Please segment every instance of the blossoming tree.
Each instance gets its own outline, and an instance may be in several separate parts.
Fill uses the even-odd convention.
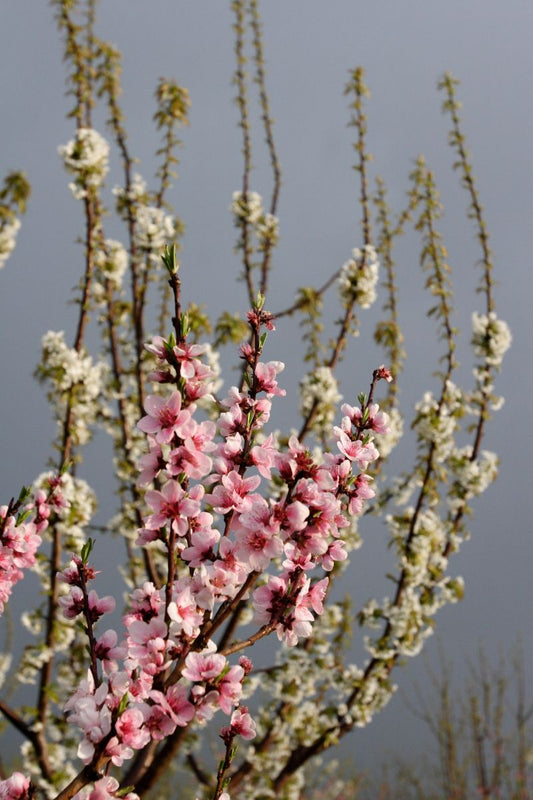
[[[346,88],[354,131],[361,212],[361,240],[348,261],[318,288],[304,287],[284,310],[269,310],[269,277],[278,236],[279,164],[265,83],[262,34],[256,0],[233,1],[236,61],[235,77],[244,163],[242,183],[230,202],[249,310],[241,320],[225,312],[212,327],[199,305],[184,306],[180,284],[188,275],[178,258],[181,223],[166,204],[180,128],[187,123],[189,93],[173,81],[162,79],[157,86],[155,123],[162,136],[158,185],[152,188],[135,171],[120,104],[120,54],[94,33],[95,1],[54,0],[58,28],[64,40],[75,133],[59,151],[85,222],[78,321],[75,333],[46,332],[37,377],[45,384],[57,421],[55,468],[0,508],[0,612],[28,568],[42,583],[45,600],[21,620],[35,638],[16,665],[4,654],[3,672],[35,688],[34,704],[18,709],[1,697],[1,715],[24,737],[22,770],[0,781],[0,797],[100,798],[145,796],[177,764],[191,771],[195,797],[300,798],[309,762],[384,707],[394,691],[392,674],[401,657],[418,655],[442,605],[461,599],[462,582],[448,573],[448,563],[468,534],[465,522],[472,501],[497,475],[497,456],[481,448],[485,426],[499,399],[493,395],[493,377],[510,342],[509,329],[495,314],[491,255],[483,215],[460,125],[455,79],[446,74],[440,85],[451,124],[450,142],[482,250],[478,292],[485,305],[473,314],[473,385],[464,388],[455,381],[457,336],[452,321],[452,277],[438,228],[441,207],[432,172],[420,157],[412,174],[405,208],[395,216],[388,207],[384,182],[369,186],[364,104],[367,93],[361,68],[353,70]],[[443,348],[438,390],[423,395],[412,420],[418,450],[412,469],[390,481],[381,469],[404,430],[397,390],[404,356],[397,310],[393,246],[410,221],[421,236],[420,260]],[[393,594],[381,601],[371,600],[357,613],[360,626],[375,631],[364,638],[368,657],[362,666],[351,664],[345,648],[352,620],[346,606],[335,598],[334,586],[361,542],[360,533],[367,513],[384,515],[397,563]],[[119,598],[99,595],[92,582],[105,565],[106,537],[89,535],[96,497],[83,477],[82,452],[99,426],[113,439],[119,507],[107,530],[123,537],[126,603],[119,630],[107,621]],[[269,424],[274,404],[284,402],[275,320],[298,314],[303,320],[307,370],[301,377],[300,429],[282,433]],[[383,317],[374,334],[386,361],[360,380],[362,392],[341,406],[337,378],[349,340],[359,332],[358,313],[375,302],[382,263]],[[268,204],[251,187],[250,84],[243,44],[249,34],[253,56],[248,65],[257,89],[274,186]],[[29,188],[22,174],[10,174],[0,195],[0,266],[13,250]],[[105,237],[109,198],[104,185],[113,146],[123,167],[123,183],[113,190],[115,211],[124,224],[124,242]],[[237,346],[241,366],[236,384],[222,392],[217,349],[228,342]],[[337,290],[340,313],[334,338],[324,343],[320,313],[327,290]],[[267,636],[279,644],[275,666],[254,668],[252,647]],[[220,762],[214,766],[197,747],[211,730],[220,734]],[[91,125],[94,103],[107,106],[109,141]],[[90,354],[86,342],[91,317],[101,329],[102,353]]]

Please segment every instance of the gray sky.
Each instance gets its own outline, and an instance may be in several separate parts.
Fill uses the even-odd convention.
[[[270,307],[275,311],[289,303],[298,285],[323,282],[360,243],[356,177],[344,88],[350,68],[364,65],[372,95],[368,108],[370,149],[374,156],[373,174],[384,175],[393,205],[401,205],[413,159],[423,152],[436,175],[447,212],[443,227],[456,283],[459,327],[468,335],[478,252],[465,212],[466,200],[451,169],[453,156],[446,144],[447,121],[441,114],[436,82],[447,68],[460,78],[464,123],[485,208],[496,265],[498,315],[510,323],[515,339],[497,386],[507,403],[492,425],[484,445],[502,456],[500,479],[481,500],[471,525],[472,537],[450,569],[466,578],[466,596],[461,605],[444,609],[436,619],[439,640],[459,671],[481,641],[489,652],[508,651],[522,633],[528,666],[533,662],[533,645],[529,636],[533,591],[529,568],[533,555],[530,444],[532,429],[527,404],[533,392],[530,352],[532,173],[533,106],[531,100],[533,6],[529,0],[418,0],[363,2],[352,0],[271,0],[263,6],[267,77],[284,182],[280,205],[281,242],[276,255]],[[45,468],[54,430],[41,388],[31,379],[44,331],[64,329],[72,342],[74,309],[66,307],[82,266],[75,240],[82,230],[80,207],[71,199],[56,147],[71,138],[74,124],[67,119],[62,51],[50,6],[28,0],[3,0],[0,9],[1,99],[0,176],[14,168],[26,170],[34,191],[15,252],[0,275],[2,365],[0,502],[4,502]],[[244,290],[235,281],[234,233],[228,207],[241,178],[240,143],[231,77],[234,65],[229,2],[115,0],[100,3],[98,34],[119,46],[124,55],[124,104],[132,152],[140,158],[139,171],[149,180],[154,172],[153,152],[159,144],[151,122],[154,86],[161,75],[172,76],[189,89],[192,98],[191,127],[183,133],[180,173],[171,197],[187,228],[181,257],[185,297],[206,303],[210,312],[245,310]],[[415,239],[402,244],[398,264],[408,363],[401,390],[405,411],[428,387],[439,349],[431,349],[431,326],[425,320]],[[397,697],[369,728],[350,742],[363,768],[392,748],[405,751],[423,746],[425,734]],[[353,560],[354,595],[361,600],[387,592],[379,545],[372,541]],[[376,357],[367,344],[376,316],[371,311],[344,367],[344,394],[365,388]],[[289,327],[280,326],[278,337],[271,337],[269,356],[289,362],[281,384],[295,392],[298,349],[287,348]],[[99,450],[86,460],[86,477],[104,496],[112,477]],[[251,188],[267,196],[271,182],[258,136]],[[403,686],[425,678],[420,658],[395,677]],[[437,660],[436,636],[426,647],[431,660]],[[288,423],[296,403],[288,400]]]

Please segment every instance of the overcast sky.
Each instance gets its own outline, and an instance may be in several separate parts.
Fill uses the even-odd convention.
[[[533,662],[533,645],[530,634],[533,599],[532,564],[531,420],[531,234],[533,215],[531,142],[533,127],[531,94],[533,6],[529,0],[378,0],[372,3],[353,0],[268,0],[263,10],[268,81],[284,183],[280,205],[281,241],[276,257],[270,306],[274,312],[291,301],[296,286],[323,282],[361,242],[356,178],[344,87],[349,69],[363,65],[372,94],[368,107],[369,147],[374,156],[373,173],[384,175],[393,205],[401,206],[414,157],[423,152],[436,175],[447,212],[443,226],[456,284],[459,327],[468,335],[478,255],[472,230],[465,216],[466,200],[450,167],[454,157],[446,144],[447,126],[435,84],[448,68],[461,79],[464,124],[486,213],[496,265],[498,314],[510,323],[515,339],[497,387],[507,400],[484,442],[502,457],[500,479],[479,502],[471,526],[472,536],[451,568],[466,579],[466,596],[461,605],[442,610],[436,621],[440,643],[460,671],[482,641],[489,652],[508,651],[522,634],[529,668]],[[74,242],[83,230],[79,206],[71,199],[56,147],[71,138],[74,124],[66,118],[62,50],[49,5],[28,0],[2,0],[0,7],[0,92],[2,115],[0,130],[0,176],[14,168],[26,170],[34,191],[15,252],[0,274],[1,432],[0,502],[5,502],[45,468],[54,431],[43,391],[31,378],[44,331],[64,329],[73,340],[74,309],[66,307],[81,269],[81,251]],[[191,128],[183,132],[180,173],[171,197],[187,227],[181,260],[185,298],[206,303],[210,312],[246,311],[244,291],[235,281],[234,232],[228,208],[241,177],[240,143],[231,77],[234,65],[230,2],[185,2],[177,0],[115,0],[100,3],[98,33],[118,46],[124,54],[124,104],[132,152],[140,158],[139,171],[149,180],[154,172],[153,154],[159,143],[152,126],[153,92],[159,76],[173,77],[189,89],[192,101]],[[425,319],[415,239],[402,246],[398,267],[409,360],[401,390],[406,411],[428,386],[439,351],[431,346],[431,327]],[[360,766],[368,766],[389,749],[423,748],[424,734],[397,697],[369,729],[352,740]],[[366,388],[374,356],[367,344],[375,319],[371,312],[344,368],[344,394]],[[357,601],[388,591],[371,541],[350,572]],[[293,394],[297,384],[297,353],[289,327],[283,326],[270,341],[269,357],[286,359],[290,368],[283,383]],[[87,478],[104,496],[113,475],[97,453],[86,462]],[[267,196],[271,184],[258,136],[251,188]],[[425,677],[420,658],[396,677],[404,687]],[[426,649],[435,663],[438,648],[436,636]],[[289,424],[296,402],[287,401]]]

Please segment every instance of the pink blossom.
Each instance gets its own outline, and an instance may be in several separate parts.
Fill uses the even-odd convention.
[[[14,772],[10,778],[0,781],[0,798],[7,800],[29,800],[30,783],[30,779],[19,772]]]
[[[133,749],[127,745],[119,741],[118,736],[113,736],[107,743],[105,749],[105,754],[115,766],[122,766],[125,760],[129,760],[133,757],[134,753]],[[148,740],[150,738],[148,734]]]
[[[153,480],[165,466],[165,462],[162,456],[162,451],[160,446],[153,437],[148,436],[149,446],[149,453],[144,455],[139,458],[139,467],[141,471],[137,480],[137,486],[144,486]]]
[[[200,511],[200,506],[198,501],[188,495],[177,481],[169,480],[163,487],[161,491],[153,490],[147,491],[145,497],[147,503],[155,512],[145,520],[145,525],[148,530],[156,530],[168,523],[172,525],[173,530],[183,537],[187,533],[188,523],[187,518],[196,516]]]
[[[154,690],[150,694],[150,698],[154,704],[151,708],[149,713],[149,717],[153,722],[154,716],[154,706],[158,706],[157,715],[166,715],[174,727],[184,727],[193,719],[195,712],[194,707],[187,697],[188,693],[187,689],[183,686],[178,684],[174,684],[166,690],[166,693]],[[157,738],[152,732],[152,737]]]
[[[191,423],[191,410],[181,408],[181,394],[175,390],[167,400],[157,395],[151,395],[146,398],[144,405],[145,409],[148,413],[137,424],[138,428],[144,432],[153,436],[159,444],[168,444],[176,434],[182,438],[189,434]]]
[[[234,735],[240,735],[243,739],[248,740],[255,738],[256,734],[256,726],[254,720],[248,712],[248,708],[245,706],[241,706],[232,713],[230,725],[231,733]]]
[[[168,474],[173,475],[184,473],[190,478],[200,480],[210,472],[212,465],[212,459],[206,454],[213,450],[215,446],[212,440],[215,432],[215,427],[214,423],[206,421],[197,426],[195,432],[186,438],[181,446],[171,451],[169,455],[167,469]]]
[[[389,383],[394,380],[390,370],[383,365],[380,365],[374,373],[377,380],[384,379]]]
[[[192,652],[188,654],[185,663],[185,668],[181,674],[186,678],[194,682],[209,682],[220,675],[226,664],[226,658],[222,654],[212,653],[200,653]]]
[[[188,562],[192,567],[196,567],[207,561],[213,561],[215,557],[214,549],[220,538],[219,532],[212,529],[202,529],[194,531],[191,535],[191,546],[186,548],[180,553],[183,560]],[[211,517],[212,522],[212,515],[205,515]]]
[[[172,636],[183,634],[191,638],[197,635],[203,620],[203,612],[199,610],[195,601],[192,596],[190,586],[185,586],[174,592],[174,598],[168,607],[168,615],[174,624],[171,624],[171,632]]]
[[[144,717],[140,709],[136,708],[127,708],[120,716],[115,724],[115,729],[122,742],[135,750],[144,747],[150,740],[150,736],[147,730],[143,729]]]
[[[242,681],[244,677],[244,670],[242,666],[235,665],[223,674],[221,679],[217,684],[217,688],[219,692],[219,703],[220,707],[225,713],[230,714],[232,706],[237,706],[242,695]]]
[[[162,619],[153,618],[148,622],[133,619],[128,627],[128,637],[127,641],[128,653],[128,661],[132,669],[139,665],[148,674],[152,676],[165,669],[167,665],[165,657],[166,653],[166,647],[167,625]]]
[[[94,783],[94,787],[88,796],[87,800],[112,800],[117,797],[117,793],[120,788],[120,784],[116,778],[109,776],[105,776]],[[137,793],[129,792],[125,795],[119,795],[124,800],[139,800]],[[74,799],[78,797],[77,794]]]
[[[280,524],[265,500],[259,495],[248,510],[240,514],[235,527],[236,533],[236,542],[235,553],[238,558],[248,563],[252,570],[262,571],[267,568],[271,560],[282,553],[282,543],[279,534]]]
[[[269,480],[271,477],[271,471],[274,467],[276,463],[277,448],[275,446],[273,436],[269,435],[261,445],[253,446],[250,452],[250,460],[257,468],[260,474],[265,478]]]
[[[108,669],[112,666],[112,662],[118,660],[123,659],[126,655],[126,648],[117,646],[118,637],[116,632],[112,629],[108,629],[97,639],[95,649],[95,654],[97,658],[103,661]]]
[[[244,479],[237,471],[233,470],[227,475],[223,475],[221,479],[221,484],[217,485],[212,494],[212,501],[215,512],[224,514],[234,509],[240,511],[244,511],[251,507],[252,501],[249,495],[260,483],[260,476],[252,476]]]
[[[173,352],[180,365],[180,376],[185,379],[193,379],[197,373],[197,366],[202,366],[201,362],[198,362],[198,356],[202,355],[205,351],[205,346],[196,344],[189,345],[185,343],[173,348]]]
[[[346,432],[338,428],[334,428],[334,432],[336,436],[338,449],[344,455],[351,461],[355,461],[361,470],[365,470],[370,462],[374,461],[379,457],[379,453],[373,443],[369,442],[365,445],[358,439],[352,441]]]
[[[255,378],[258,385],[258,391],[264,391],[269,398],[275,395],[285,396],[286,391],[279,388],[275,377],[284,369],[285,365],[279,361],[272,361],[267,363],[260,362],[256,364],[255,373]]]

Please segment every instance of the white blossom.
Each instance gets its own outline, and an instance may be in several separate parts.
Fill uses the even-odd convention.
[[[331,369],[327,366],[321,366],[304,376],[300,383],[300,403],[302,415],[305,419],[315,405],[315,410],[312,428],[319,434],[328,433],[332,426],[337,410],[337,406],[342,397],[338,390],[338,385]]]
[[[362,249],[356,248],[352,250],[352,258],[343,265],[338,281],[338,286],[341,299],[346,305],[355,302],[364,309],[369,308],[374,302],[376,298],[376,288],[379,271],[379,262],[375,248],[371,245],[365,245]]]
[[[502,361],[504,355],[511,345],[512,337],[509,327],[505,321],[499,320],[494,311],[485,316],[473,311],[472,318],[472,344],[475,354],[491,366],[499,367]]]
[[[262,197],[256,192],[250,191],[245,194],[241,191],[235,191],[232,196],[231,210],[235,218],[236,224],[245,221],[252,225],[257,225],[261,217],[263,217],[263,210]]]
[[[174,220],[172,216],[166,213],[162,208],[146,205],[140,205],[136,208],[135,215],[136,222],[135,233],[135,242],[139,248],[149,254],[153,258],[159,261],[160,252],[169,241],[175,238],[176,232]]]
[[[103,362],[94,363],[92,357],[67,346],[64,340],[64,332],[49,331],[42,337],[42,361],[38,369],[39,378],[50,383],[49,398],[56,407],[58,421],[62,420],[64,410],[68,401],[72,410],[71,433],[76,444],[84,444],[90,440],[90,426],[96,419],[99,414],[105,414],[106,410],[102,400],[108,369],[108,365]]]
[[[386,458],[397,445],[403,434],[403,417],[397,408],[393,408],[388,411],[387,433],[374,433],[374,442],[382,459]]]
[[[76,133],[75,137],[66,144],[59,147],[58,151],[63,160],[66,169],[75,176],[75,181],[69,185],[76,199],[83,199],[87,193],[87,187],[98,188],[101,184],[108,170],[109,144],[97,131],[91,128],[79,128]]]
[[[0,269],[4,266],[10,255],[14,249],[16,244],[16,237],[21,225],[20,221],[15,216],[11,219],[4,219],[0,221]]]
[[[106,239],[103,248],[97,251],[94,256],[94,263],[100,270],[105,278],[111,282],[115,288],[120,288],[123,276],[128,266],[128,255],[126,250],[120,242],[112,239]]]

